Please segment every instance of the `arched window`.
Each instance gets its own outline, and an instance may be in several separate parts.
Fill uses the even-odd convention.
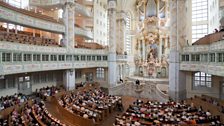
[[[126,38],[125,49],[126,53],[129,54],[131,53],[131,37],[130,33],[131,29],[131,14],[129,13],[127,13],[126,20],[126,36],[125,40]]]
[[[97,68],[96,71],[96,77],[97,79],[104,80],[104,68]]]
[[[193,74],[193,87],[206,87],[211,88],[212,86],[212,82],[211,75],[209,74],[207,74],[203,72],[197,72]]]

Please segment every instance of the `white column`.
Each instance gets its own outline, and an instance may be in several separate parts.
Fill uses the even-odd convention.
[[[75,35],[74,33],[75,29],[74,24],[75,26],[75,17],[74,19],[75,13],[75,6],[74,2],[70,1],[71,2],[66,2],[64,6],[63,7],[63,19],[65,26],[65,35],[62,37],[64,37],[63,40],[63,46],[67,47],[68,48],[74,48],[75,42],[75,38],[74,40]]]
[[[121,10],[117,19],[117,25],[118,23],[117,30],[117,37],[118,35],[117,39],[118,37],[117,45],[117,49],[116,49],[118,53],[120,53],[124,54],[124,52],[126,49],[126,42],[125,44],[126,36],[126,25],[125,14],[123,10]]]
[[[170,47],[169,66],[169,94],[172,99],[177,100],[185,99],[186,97],[186,76],[184,72],[182,71],[180,71],[180,63],[179,58],[180,52],[182,48],[180,43],[182,43],[186,42],[185,38],[181,36],[184,36],[182,35],[186,34],[186,20],[182,20],[184,19],[182,18],[186,16],[185,1],[186,0],[173,0],[171,1],[170,2],[170,17],[172,17],[170,20],[171,27],[170,36]]]
[[[163,40],[160,36],[159,41],[159,47],[158,52],[159,50],[158,55],[158,59],[161,60],[162,52],[162,46]]]
[[[117,82],[117,75],[118,75],[117,71],[116,67],[117,69],[116,58],[116,7],[117,1],[115,0],[108,0],[108,9],[109,25],[109,50],[108,61],[109,73],[108,77],[109,75],[109,82],[108,82],[110,86],[111,87],[115,86]]]
[[[66,90],[71,90],[75,89],[75,69],[68,69],[70,70],[65,70],[64,75],[63,82],[64,80],[64,86]]]
[[[157,7],[156,6],[157,9],[157,16],[159,19],[159,10],[160,4],[160,0],[157,0],[157,5],[156,3]]]
[[[146,40],[142,39],[142,46],[141,44],[142,48],[143,59],[143,63],[146,59],[146,54],[145,45],[145,41]]]

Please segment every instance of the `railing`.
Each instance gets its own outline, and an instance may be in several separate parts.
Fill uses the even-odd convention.
[[[38,6],[49,6],[61,4],[61,5],[65,3],[66,2],[70,2],[68,1],[73,2],[75,1],[73,0],[29,0],[29,4],[31,5]]]
[[[117,55],[117,60],[120,61],[127,61],[128,56],[126,55]]]
[[[182,52],[180,56],[180,70],[187,71],[197,71],[206,72],[204,73],[220,76],[224,76],[224,59],[222,58],[222,54],[224,54],[224,32],[220,32],[212,34],[211,34],[204,37],[198,40],[195,45],[184,47]],[[182,56],[185,57],[187,54],[188,56],[188,60],[184,59],[183,61]],[[196,55],[198,56],[196,60]],[[194,59],[193,57],[194,55]]]
[[[16,43],[1,41],[0,44],[0,75],[4,75],[11,74],[29,72],[39,71],[52,70],[67,69],[78,68],[82,68],[103,67],[107,67],[107,50],[103,49],[99,49],[95,50],[91,49],[78,49],[80,48],[69,49],[62,47],[57,47],[41,46],[24,44]],[[30,56],[30,60],[26,61],[22,58],[25,54],[29,54]],[[9,54],[8,59],[7,61],[3,60],[3,56],[2,58],[3,52],[5,55],[5,53]],[[21,56],[19,60],[16,60],[12,57],[16,54],[18,54]],[[47,60],[43,60],[42,56],[44,55],[46,58],[46,54],[48,56]],[[39,58],[39,59],[34,60],[34,55],[36,58],[38,54]],[[56,57],[52,60],[51,56]],[[100,56],[101,57],[99,60],[96,58]],[[82,59],[83,56],[86,59]],[[89,57],[92,59],[87,59]],[[63,60],[62,58],[58,57],[63,57]],[[95,57],[94,59],[91,57]]]
[[[89,31],[79,27],[75,27],[75,34],[78,35],[85,37],[89,39],[93,39],[93,32]]]
[[[62,22],[58,22],[52,18],[47,16],[42,15],[34,13],[21,9],[13,7],[3,2],[0,2],[1,3],[0,10],[1,11],[0,16],[0,20],[6,21],[8,22],[12,22],[16,24],[18,24],[24,26],[41,29],[46,31],[50,31],[60,33],[64,33],[65,31],[65,27],[63,23]]]

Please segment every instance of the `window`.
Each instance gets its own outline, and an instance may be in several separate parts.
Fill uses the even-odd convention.
[[[128,55],[129,54],[131,53],[131,37],[130,33],[131,29],[131,14],[129,13],[127,13],[126,18],[126,39],[125,37],[126,41],[125,39],[126,43],[125,46],[126,44],[125,51]]]
[[[107,56],[103,56],[103,60],[106,61],[107,61]]]
[[[91,61],[91,56],[87,56],[87,61]]]
[[[210,62],[215,62],[215,53],[211,53],[210,55],[209,53],[210,58]]]
[[[208,24],[206,23],[208,20],[208,0],[192,0],[192,25],[193,23],[192,28],[192,41],[193,43],[204,36],[208,33]]]
[[[59,55],[59,61],[65,61],[65,55]]]
[[[86,59],[85,55],[81,55],[81,61],[85,61],[85,57]]]
[[[45,54],[43,54],[42,57],[42,61],[49,61],[49,55]]]
[[[200,61],[200,55],[198,54],[192,54],[191,57],[191,61]]]
[[[182,55],[182,61],[189,61],[189,55]]]
[[[40,55],[40,54],[33,54],[33,61],[41,61],[40,58],[41,60]]]
[[[24,57],[24,61],[31,61],[31,56],[33,55],[29,54],[25,54],[23,55]]]
[[[72,55],[66,55],[66,61],[72,61]]]
[[[101,56],[97,56],[97,61],[100,61],[101,60]]]
[[[74,55],[74,61],[79,61],[79,56],[78,55]]]
[[[2,62],[10,62],[11,60],[11,53],[2,53]]]
[[[220,62],[224,62],[224,53],[218,53],[217,61]]]
[[[104,68],[97,68],[96,71],[96,78],[99,79],[103,80],[104,78]]]
[[[213,77],[209,74],[207,74],[203,72],[196,72],[195,74],[194,72],[193,79],[193,87],[207,87],[211,88],[212,86],[212,81],[211,77]]]
[[[14,53],[13,56],[13,61],[16,62],[22,61],[22,54],[20,53]]]
[[[92,56],[92,61],[95,61],[95,56]]]
[[[57,55],[51,55],[51,61],[57,61]]]

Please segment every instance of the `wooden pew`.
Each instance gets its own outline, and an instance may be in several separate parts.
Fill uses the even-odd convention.
[[[60,111],[60,116],[65,117],[63,118],[73,124],[75,124],[81,126],[93,126],[95,125],[93,121],[94,120],[86,119],[84,118],[74,114],[70,112],[64,108],[60,105],[59,104],[56,98],[53,96],[51,100],[51,104],[55,104],[57,106],[59,113]]]

